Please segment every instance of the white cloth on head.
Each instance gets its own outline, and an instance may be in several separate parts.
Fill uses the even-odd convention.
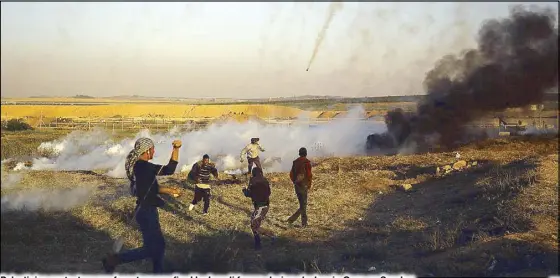
[[[134,182],[134,166],[137,161],[141,155],[153,147],[155,146],[152,140],[148,138],[139,138],[135,143],[134,149],[129,152],[126,159],[125,164],[126,174],[130,181]]]

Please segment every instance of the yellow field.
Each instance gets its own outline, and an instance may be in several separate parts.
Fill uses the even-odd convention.
[[[149,117],[158,116],[176,118],[215,118],[227,114],[232,113],[252,115],[264,118],[288,118],[297,117],[306,111],[300,109],[283,106],[265,105],[196,105],[150,104],[108,104],[110,105],[88,106],[77,106],[70,105],[66,106],[56,105],[11,105],[1,106],[2,118],[8,118],[39,117],[42,115],[44,117],[96,117],[100,118],[107,117],[111,117],[119,115],[125,117]],[[316,112],[309,112],[313,118]]]

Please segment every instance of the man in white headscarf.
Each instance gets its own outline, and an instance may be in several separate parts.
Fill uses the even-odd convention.
[[[173,148],[170,160],[167,165],[157,165],[148,161],[154,158],[155,151],[154,144],[152,140],[148,138],[141,138],[136,141],[134,148],[127,157],[125,164],[127,176],[131,182],[131,187],[133,194],[137,197],[135,215],[136,220],[140,227],[143,239],[143,246],[139,248],[130,250],[117,254],[112,254],[102,260],[105,271],[109,273],[114,271],[115,267],[119,264],[150,258],[153,263],[153,273],[161,273],[163,270],[163,263],[165,247],[165,243],[159,221],[159,216],[157,208],[163,206],[164,202],[157,194],[167,194],[176,197],[179,195],[179,191],[174,188],[160,186],[157,181],[156,175],[170,175],[174,173],[178,163],[178,153],[181,146],[181,141],[175,140],[172,144]]]

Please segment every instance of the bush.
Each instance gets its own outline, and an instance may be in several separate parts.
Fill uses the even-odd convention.
[[[29,130],[33,130],[33,128],[28,124],[22,120],[20,119],[9,119],[11,120],[7,121],[5,129],[8,131],[18,131]]]

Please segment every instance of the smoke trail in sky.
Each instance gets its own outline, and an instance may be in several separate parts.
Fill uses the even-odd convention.
[[[307,70],[310,68],[316,56],[325,37],[328,29],[336,13],[343,9],[343,4],[340,2],[331,2],[331,4],[330,4],[327,12],[327,16],[322,28],[317,36],[313,52],[308,65]]]

